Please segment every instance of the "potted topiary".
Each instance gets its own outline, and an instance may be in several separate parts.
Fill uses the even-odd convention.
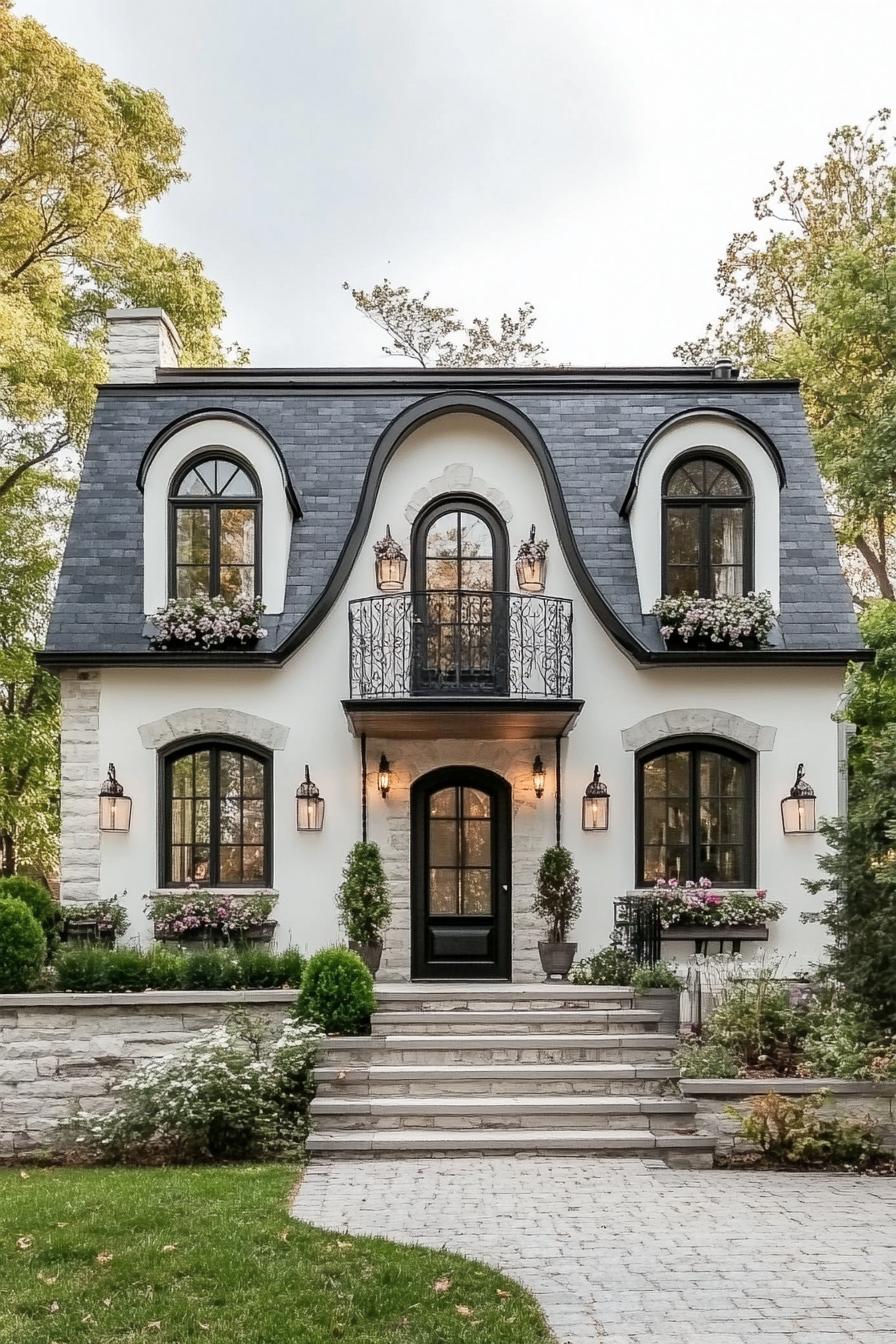
[[[577,944],[566,940],[569,929],[581,912],[580,880],[570,850],[558,845],[546,850],[540,862],[536,882],[536,893],[533,903],[533,912],[547,922],[547,939],[538,941],[539,954],[546,981],[555,976],[566,980],[577,949]]]
[[[356,843],[349,852],[343,872],[343,879],[336,897],[341,922],[345,928],[351,950],[358,954],[373,975],[378,971],[383,951],[383,931],[387,927],[391,914],[391,904],[379,846],[375,842],[362,841]]]

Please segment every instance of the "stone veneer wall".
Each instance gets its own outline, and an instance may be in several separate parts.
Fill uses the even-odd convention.
[[[99,756],[100,673],[96,671],[64,671],[60,673],[61,697],[61,872],[60,894],[63,901],[93,901],[100,897],[100,833],[98,828],[97,797],[105,772],[101,767]]]
[[[504,777],[511,784],[512,910],[512,978],[515,982],[543,979],[537,944],[545,932],[531,909],[538,863],[545,848],[555,843],[554,824],[554,801],[550,785],[541,800],[536,800],[532,783],[532,759],[539,747],[549,767],[549,779],[553,778],[553,744],[509,741],[477,742],[470,751],[467,743],[450,740],[385,744],[394,777],[386,805],[388,836],[386,840],[372,831],[370,838],[380,842],[392,900],[392,919],[384,938],[384,955],[379,979],[386,981],[410,979],[410,872],[411,826],[410,793],[413,782],[427,772],[445,765],[476,765]],[[381,744],[368,741],[368,760],[377,760]]]
[[[142,994],[50,994],[0,995],[0,1159],[39,1150],[57,1151],[63,1144],[54,1132],[73,1110],[104,1111],[113,1105],[109,1090],[124,1074],[146,1058],[166,1054],[204,1029],[222,1023],[235,1004],[247,1005],[273,1021],[280,1021],[296,996],[293,990],[215,992],[162,992]]]
[[[747,1115],[753,1097],[772,1091],[793,1097],[825,1090],[830,1094],[825,1104],[825,1112],[844,1118],[869,1118],[883,1145],[889,1152],[896,1152],[896,1083],[855,1082],[837,1079],[813,1079],[780,1078],[776,1079],[682,1079],[679,1085],[684,1096],[697,1101],[698,1109],[696,1119],[698,1132],[716,1137],[716,1152],[750,1151],[752,1145],[735,1137],[740,1123],[725,1114],[726,1106],[734,1106],[740,1114]]]

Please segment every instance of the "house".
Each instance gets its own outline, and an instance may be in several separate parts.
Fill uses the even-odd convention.
[[[315,948],[339,937],[333,898],[349,846],[364,835],[382,847],[395,906],[381,973],[388,979],[540,977],[532,896],[538,858],[559,836],[582,873],[583,911],[574,933],[583,952],[607,943],[617,900],[662,878],[711,879],[716,890],[765,888],[787,911],[770,930],[770,945],[807,962],[820,953],[821,932],[798,918],[814,901],[802,890],[821,845],[808,807],[796,833],[781,820],[799,765],[815,793],[818,818],[841,809],[844,730],[834,719],[847,662],[863,655],[795,382],[740,379],[725,360],[712,368],[356,369],[180,369],[177,334],[161,309],[109,313],[109,381],[100,390],[43,661],[62,683],[62,898],[87,901],[125,892],[135,937],[152,937],[145,899],[188,888],[276,893],[277,941]],[[697,591],[708,597],[767,591],[778,618],[759,648],[667,640],[652,609],[663,594]],[[199,593],[262,596],[265,634],[251,648],[155,648],[153,615],[171,597]],[[110,761],[131,804],[128,830],[99,830],[97,794]],[[517,572],[516,549],[534,530],[537,546]],[[374,546],[389,533],[396,542],[378,572]]]

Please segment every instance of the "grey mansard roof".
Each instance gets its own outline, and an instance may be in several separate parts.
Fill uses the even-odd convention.
[[[842,661],[861,650],[852,604],[842,573],[796,383],[713,379],[711,370],[664,369],[550,370],[417,370],[389,368],[368,370],[161,370],[155,384],[103,386],[100,390],[47,641],[47,664],[173,658],[149,652],[143,611],[141,462],[154,439],[174,422],[195,413],[228,411],[253,418],[278,446],[302,512],[294,521],[283,617],[265,619],[270,633],[256,654],[242,653],[239,661],[278,661],[297,646],[335,598],[363,522],[363,483],[378,445],[382,456],[395,418],[415,419],[412,407],[461,410],[494,408],[533,427],[549,491],[552,477],[561,497],[554,510],[568,515],[567,553],[585,595],[616,639],[636,662],[683,661],[695,656],[666,654],[654,618],[641,615],[633,552],[624,501],[645,444],[663,421],[690,410],[719,409],[747,419],[764,434],[785,482],[781,495],[781,612],[773,648],[752,660]]]

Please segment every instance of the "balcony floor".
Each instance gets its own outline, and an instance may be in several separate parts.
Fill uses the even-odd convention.
[[[402,699],[351,699],[342,701],[351,732],[356,736],[364,734],[379,738],[426,740],[438,739],[533,740],[567,735],[581,712],[584,701],[569,699],[522,699],[506,697],[434,696],[416,696]]]

